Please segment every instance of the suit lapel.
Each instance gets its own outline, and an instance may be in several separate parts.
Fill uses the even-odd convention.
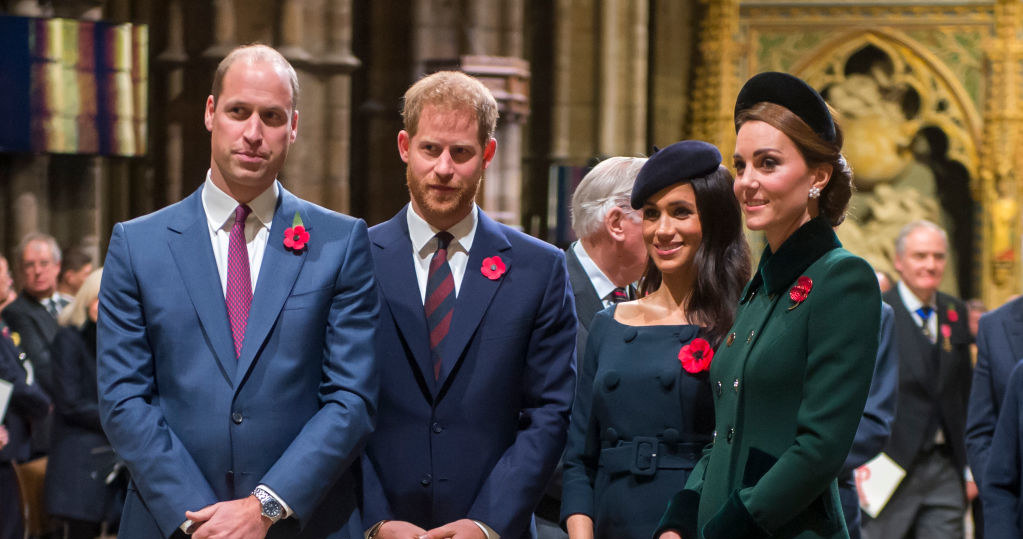
[[[377,279],[398,330],[403,336],[414,357],[415,363],[420,372],[421,378],[430,391],[434,391],[434,379],[432,362],[430,356],[428,330],[417,277],[413,263],[413,250],[408,229],[406,214],[411,209],[407,206],[388,222],[380,225],[379,232],[372,235],[374,246],[379,252],[376,257]]]
[[[181,204],[181,217],[168,227],[170,231],[168,243],[177,267],[184,283],[184,288],[196,311],[204,334],[225,378],[231,384],[235,366],[234,349],[218,270],[212,249],[208,224],[202,206],[200,188]]]
[[[442,361],[438,381],[438,387],[443,387],[449,375],[461,359],[465,348],[481,323],[488,308],[497,290],[512,269],[513,259],[510,244],[497,223],[493,221],[480,209],[477,228],[456,302],[450,329],[441,346]],[[481,271],[483,259],[499,255],[506,268],[505,273],[496,279],[488,279]]]
[[[235,374],[235,378],[240,384],[269,334],[294,286],[309,251],[317,249],[321,244],[316,240],[313,216],[301,210],[299,200],[282,187],[269,234],[246,326],[245,335]],[[285,230],[291,226],[296,212],[300,212],[305,228],[310,234],[310,241],[306,249],[296,253],[285,248],[283,241]]]
[[[574,248],[570,246],[566,251],[567,267],[573,291],[578,319],[581,325],[588,330],[593,317],[598,312],[603,309],[603,305],[581,263],[575,253]]]
[[[936,389],[933,380],[933,373],[928,374],[933,353],[933,348],[925,345],[926,339],[922,334],[920,327],[903,302],[897,288],[893,287],[884,297],[893,308],[895,315],[899,353],[900,372],[904,366],[930,394],[936,394]]]
[[[1016,301],[1012,308],[1012,316],[1006,318],[1003,323],[1008,341],[1014,358],[1013,365],[1023,358],[1023,301]]]

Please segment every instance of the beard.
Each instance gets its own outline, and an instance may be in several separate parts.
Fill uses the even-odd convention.
[[[429,188],[425,179],[415,177],[410,167],[406,167],[406,183],[412,200],[424,219],[433,226],[444,229],[456,223],[467,215],[471,210],[485,175],[481,172],[479,178],[467,185],[461,185],[454,191],[446,193],[439,193]]]

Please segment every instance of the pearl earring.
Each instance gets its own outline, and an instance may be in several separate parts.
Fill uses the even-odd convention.
[[[814,186],[809,189],[809,194],[808,194],[810,199],[816,199],[820,197],[821,192],[820,188]]]

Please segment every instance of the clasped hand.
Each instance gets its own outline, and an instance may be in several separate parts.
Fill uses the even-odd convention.
[[[399,521],[389,521],[383,524],[376,535],[376,539],[487,539],[482,529],[473,521],[469,519],[462,519],[427,531],[409,522]]]
[[[241,499],[216,503],[203,508],[195,512],[187,511],[185,517],[194,523],[190,530],[194,539],[264,539],[272,522],[267,518],[262,516],[261,504],[254,495]]]

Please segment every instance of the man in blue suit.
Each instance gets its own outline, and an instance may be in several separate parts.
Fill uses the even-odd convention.
[[[978,325],[977,340],[977,363],[974,370],[966,424],[966,444],[968,460],[975,480],[982,494],[986,488],[986,472],[995,429],[1006,392],[1007,383],[1014,367],[1023,357],[1023,298],[1017,298],[982,316]]]
[[[536,537],[531,515],[563,450],[574,386],[575,312],[563,252],[491,219],[473,203],[484,174],[495,153],[496,100],[479,81],[461,73],[439,72],[420,80],[406,92],[403,113],[405,129],[398,134],[398,152],[407,165],[406,178],[412,201],[392,219],[369,230],[373,257],[382,300],[377,352],[382,381],[377,430],[370,439],[363,462],[365,527],[370,538],[513,538]]]
[[[250,46],[233,50],[219,65],[205,110],[205,125],[211,133],[211,167],[204,184],[188,198],[152,214],[114,226],[100,292],[98,373],[101,419],[112,444],[132,473],[118,536],[129,539],[191,534],[195,537],[352,538],[362,533],[353,463],[372,429],[378,383],[372,352],[379,307],[364,223],[297,199],[275,181],[297,132],[298,83],[295,71],[281,55],[267,46]]]

